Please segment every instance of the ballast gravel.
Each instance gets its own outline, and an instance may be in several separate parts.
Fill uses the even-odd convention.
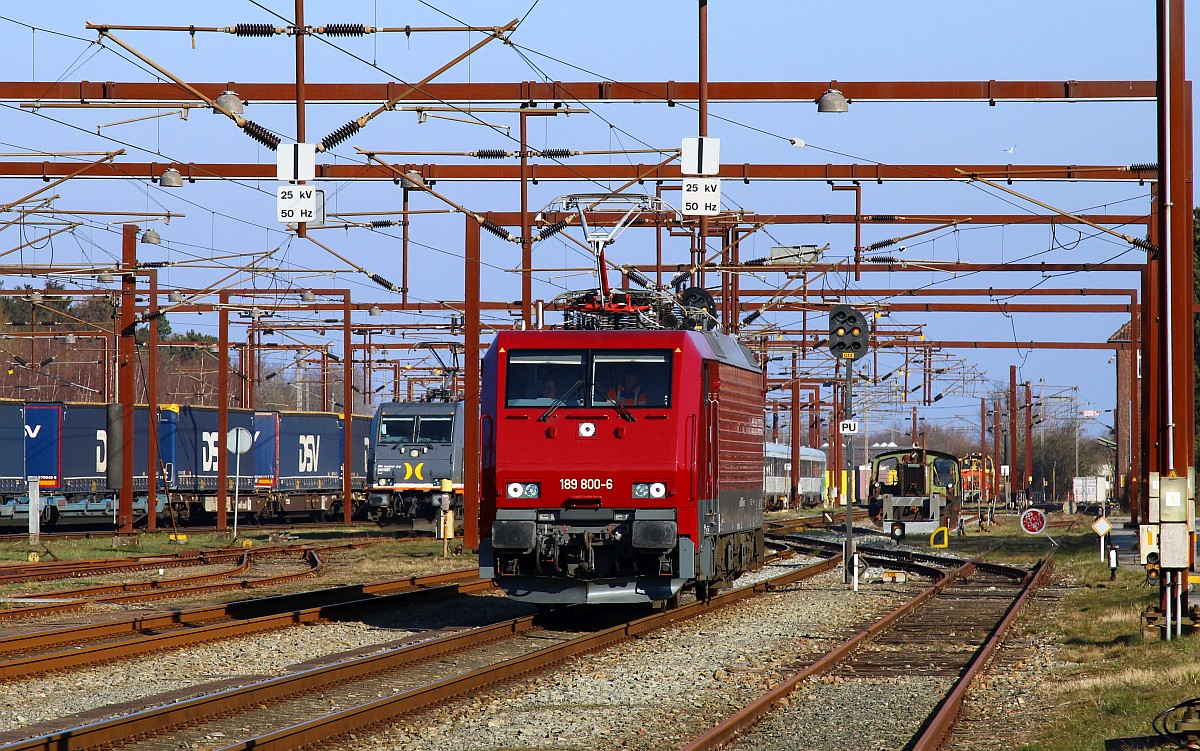
[[[88,721],[107,716],[101,708],[119,705],[122,712],[207,693],[214,683],[224,683],[227,688],[345,658],[347,653],[365,654],[422,631],[455,626],[467,627],[491,620],[513,617],[520,608],[502,597],[485,595],[469,597],[376,614],[364,622],[321,622],[149,655],[145,657],[0,683],[0,743],[25,736],[80,724],[71,718],[85,712]]]
[[[480,749],[656,749],[677,747],[750,701],[851,634],[855,625],[875,620],[920,589],[923,584],[869,585],[854,593],[846,590],[840,568],[779,592],[766,594],[570,662],[555,670],[513,682],[441,708],[407,717],[372,736],[360,735],[342,751],[366,748],[393,751],[464,751]]]

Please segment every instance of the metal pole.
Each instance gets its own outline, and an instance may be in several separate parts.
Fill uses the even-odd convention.
[[[28,540],[30,545],[36,545],[39,543],[41,511],[40,494],[40,480],[34,479],[28,481]]]
[[[240,466],[241,452],[237,450],[235,462],[234,491],[232,539],[236,539],[238,535],[238,508],[240,477]],[[240,448],[239,442],[235,442],[235,450]]]
[[[853,534],[852,507],[854,484],[851,471],[853,462],[853,435],[846,436],[847,444],[846,455],[847,483],[845,514],[845,529],[846,539],[844,556],[845,566],[845,583],[857,582],[857,570],[851,571],[856,562],[856,555]],[[845,419],[853,420],[853,402],[852,397],[853,375],[853,360],[846,360]],[[837,439],[840,444],[842,436],[838,434]]]
[[[1009,446],[1008,461],[1010,468],[1008,486],[1009,490],[1008,501],[1012,504],[1012,478],[1017,475],[1017,408],[1017,366],[1011,364],[1009,383]]]
[[[119,532],[126,534],[133,533],[133,488],[135,373],[137,368],[135,331],[136,327],[136,247],[138,227],[127,223],[123,226],[120,325],[118,341],[118,400],[122,412],[121,437],[121,486],[119,492]]]
[[[306,96],[305,56],[304,43],[305,32],[304,23],[304,0],[295,0],[295,25],[294,29],[295,43],[295,67],[296,83],[295,88],[296,110],[297,142],[304,143],[306,136],[305,104]],[[298,222],[296,226],[296,236],[302,238],[306,237],[307,222]],[[296,184],[304,184],[302,180]]]
[[[521,320],[526,329],[532,328],[532,243],[528,201],[529,197],[528,182],[528,158],[529,154],[527,132],[527,114],[523,103],[519,117],[520,210],[521,224],[520,239],[522,259],[521,286],[522,290],[521,301]]]
[[[1033,473],[1032,418],[1032,405],[1031,382],[1025,381],[1025,409],[1026,413],[1025,426],[1025,475],[1023,479],[1027,484],[1029,491],[1027,495],[1027,503],[1032,502],[1033,490]]]
[[[146,531],[152,532],[156,530],[157,520],[158,454],[158,392],[157,379],[158,357],[158,301],[157,270],[152,268],[149,272],[149,314],[150,318],[148,344],[147,393],[147,519]]]
[[[343,435],[343,507],[342,522],[348,525],[352,522],[353,506],[353,488],[352,481],[354,445],[353,435],[353,356],[352,333],[352,310],[349,291],[343,294],[343,314],[344,318],[343,335],[344,362],[343,379],[343,412],[344,416]]]
[[[218,532],[225,532],[227,528],[228,469],[227,452],[227,435],[229,428],[229,415],[228,411],[229,395],[228,379],[229,367],[229,316],[228,305],[230,297],[228,292],[222,291],[219,297],[220,306],[218,314],[219,318],[218,388],[217,411],[217,453],[216,524]]]
[[[465,419],[464,434],[464,549],[473,550],[479,547],[480,500],[480,309],[480,223],[468,213],[465,218],[464,320],[464,413]]]

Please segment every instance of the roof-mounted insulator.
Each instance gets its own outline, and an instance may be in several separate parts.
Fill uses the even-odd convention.
[[[901,262],[896,256],[874,256],[865,259],[868,263],[892,264]]]
[[[476,158],[483,159],[501,159],[510,156],[512,153],[499,149],[480,149],[472,153]]]
[[[343,24],[327,24],[318,30],[328,36],[338,37],[363,36],[367,33],[367,28],[364,24],[358,23],[347,23]]]
[[[281,138],[262,126],[252,121],[246,120],[243,126],[243,130],[245,134],[269,149],[275,151],[281,142]]]
[[[506,241],[515,242],[516,238],[506,229],[497,225],[490,220],[484,219],[481,223],[482,228],[487,231]]]
[[[864,252],[870,252],[893,245],[898,241],[894,238],[891,239],[883,240],[869,245],[864,248]]]
[[[393,292],[401,292],[400,288],[377,274],[370,272],[366,272],[366,275],[373,281],[382,287]]]
[[[656,286],[650,279],[637,270],[631,267],[621,267],[629,281],[645,289],[652,289]]]
[[[243,37],[270,37],[280,32],[275,27],[267,23],[248,23],[246,24],[238,24],[232,27],[232,34]]]
[[[1136,163],[1138,164],[1133,164],[1128,167],[1128,171],[1133,172],[1157,172],[1159,168],[1158,163]]]
[[[383,228],[396,226],[400,225],[400,222],[395,220],[374,220],[369,223],[370,228]]]
[[[557,149],[544,149],[537,153],[542,157],[552,159],[560,159],[569,158],[577,155],[577,152],[567,149]]]
[[[688,269],[679,272],[669,281],[667,286],[671,288],[677,287],[689,279],[692,273],[692,269]]]
[[[568,224],[566,220],[561,220],[543,228],[534,236],[533,241],[536,242],[546,239],[564,230]]]
[[[1129,239],[1133,245],[1150,253],[1158,254],[1159,248],[1147,239],[1133,237]]]
[[[320,143],[324,150],[329,150],[348,139],[360,130],[362,127],[358,120],[352,120],[343,125],[322,139]]]
[[[897,221],[897,215],[870,215],[865,218],[869,221],[878,222],[893,222]]]

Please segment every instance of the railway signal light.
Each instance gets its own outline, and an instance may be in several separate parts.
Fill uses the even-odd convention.
[[[836,305],[830,310],[828,345],[831,352],[839,359],[854,360],[866,355],[869,342],[869,329],[864,315],[849,305]]]

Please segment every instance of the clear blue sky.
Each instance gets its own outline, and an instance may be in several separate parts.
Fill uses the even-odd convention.
[[[715,80],[1142,80],[1154,77],[1154,4],[1118,2],[731,3],[710,2],[710,79]],[[721,138],[723,161],[767,163],[997,163],[1124,164],[1155,161],[1152,103],[1009,104],[856,103],[845,116],[820,115],[805,105],[713,105],[710,134]],[[381,25],[499,25],[529,13],[510,47],[495,43],[442,77],[440,81],[581,80],[695,80],[696,2],[316,2],[305,10],[309,24],[356,22]],[[258,277],[258,286],[350,285],[365,299],[391,300],[389,294],[354,274],[314,281],[302,269],[342,267],[312,244],[289,240],[273,220],[274,183],[200,183],[172,191],[134,181],[72,182],[58,189],[60,207],[117,210],[169,209],[189,215],[160,229],[166,242],[153,256],[173,260],[276,248],[292,272]],[[64,2],[10,7],[0,14],[40,30],[0,20],[0,79],[151,81],[153,76],[110,44],[98,48],[84,21],[207,26],[282,21],[251,3],[218,1],[204,4]],[[2,150],[106,150],[125,145],[129,161],[274,162],[274,156],[223,119],[204,111],[103,128],[99,137],[95,127],[149,111],[43,110],[40,118],[9,103],[0,108]],[[200,33],[193,51],[186,34],[117,31],[117,35],[184,79],[196,81],[290,81],[293,63],[291,38],[248,39]],[[992,262],[1028,256],[1043,261],[1141,261],[1143,255],[1111,237],[1081,237],[1075,229],[971,227],[957,233],[939,232],[908,244],[909,258]],[[476,33],[335,39],[341,51],[315,40],[308,44],[308,76],[313,81],[417,80],[480,38]],[[594,116],[547,118],[531,130],[532,145],[577,149],[674,148],[697,128],[692,109],[644,105],[598,105]],[[927,322],[931,337],[953,339],[1103,339],[1122,324],[1121,315],[1078,316],[895,314],[896,322]],[[384,114],[323,160],[358,161],[353,148],[469,151],[513,146],[500,130],[435,120],[419,125],[411,112]],[[1083,401],[1108,409],[1114,400],[1109,353],[976,351],[962,355],[1005,382],[1009,364],[1020,364],[1022,380],[1080,386]],[[1005,213],[1038,210],[1013,198],[958,183],[864,185],[864,210],[869,213]],[[414,298],[461,299],[461,217],[427,217],[414,223]],[[724,189],[728,205],[762,212],[851,213],[852,198],[821,183],[730,183]],[[1139,214],[1149,211],[1146,186],[1026,183],[1016,187],[1064,210]],[[866,276],[860,286],[1138,286],[1133,276],[1077,274],[1060,280],[1008,274],[954,280],[933,273]],[[104,261],[117,257],[119,238],[95,223],[22,257],[29,262]],[[398,231],[384,232],[321,233],[323,242],[398,282]],[[788,226],[752,237],[742,256],[765,255],[772,244],[829,243],[835,260],[853,249],[852,226]],[[395,210],[400,191],[389,183],[327,185],[333,211]],[[516,299],[516,246],[485,240],[485,298]],[[440,184],[446,195],[476,210],[518,208],[516,185]],[[311,106],[308,129],[312,141],[373,106]],[[291,107],[252,104],[246,115],[291,139],[295,124]],[[555,240],[537,247],[538,266],[586,266],[577,248]],[[611,251],[620,262],[650,259],[654,236],[631,231]],[[568,192],[594,192],[604,186],[542,183],[531,190],[534,208]],[[587,277],[557,278],[546,272],[535,282],[535,297],[550,299],[565,287],[587,285]],[[167,284],[194,286],[216,278],[216,270],[175,270],[164,276]],[[950,398],[922,414],[977,416],[978,403]],[[5,181],[0,192],[8,201],[35,188],[32,182]],[[863,238],[868,244],[903,231],[874,226]],[[294,4],[277,0],[262,4],[289,18]],[[768,314],[764,320],[790,326],[800,316]],[[210,317],[175,324],[213,330]],[[669,245],[670,259],[683,262],[687,247]],[[413,208],[440,208],[432,199],[417,195]],[[483,119],[516,128],[515,117],[499,115]],[[800,137],[813,146],[799,151],[783,139]],[[1193,12],[1188,37],[1200,32]],[[1189,43],[1189,73],[1197,68]]]

